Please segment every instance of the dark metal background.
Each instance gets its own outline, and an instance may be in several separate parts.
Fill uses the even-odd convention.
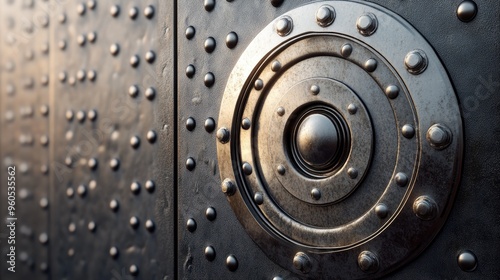
[[[244,49],[267,24],[280,15],[307,2],[287,0],[277,8],[268,1],[235,0],[231,1],[94,1],[78,1],[3,0],[0,7],[0,131],[1,135],[0,214],[6,217],[6,166],[13,164],[17,166],[17,273],[7,272],[3,260],[0,274],[2,279],[162,279],[273,279],[276,275],[288,280],[301,277],[278,266],[255,244],[238,221],[220,188],[215,136],[221,100],[229,74]],[[390,1],[372,1],[397,13],[413,25],[435,49],[447,70],[461,105],[464,128],[465,147],[461,182],[453,208],[445,225],[431,245],[413,261],[389,275],[386,279],[497,279],[500,274],[499,258],[500,208],[499,174],[500,66],[500,4],[496,1],[476,1],[479,12],[473,21],[466,23],[457,19],[456,10],[461,1]],[[470,250],[477,256],[478,264],[474,272],[463,272],[457,264],[457,256],[464,250]],[[231,32],[238,34],[238,43],[233,49],[225,45],[226,35]],[[6,227],[0,228],[2,256],[6,256]],[[231,254],[237,261],[238,267],[232,272],[225,263]],[[216,41],[215,49],[210,52],[203,45],[210,36]],[[204,78],[210,71],[215,79],[212,86],[205,85]],[[133,182],[139,182],[140,190],[136,195],[129,188]],[[195,35],[189,39],[185,36],[188,26],[194,27]],[[150,63],[145,58],[147,51],[155,52],[155,60]],[[196,71],[190,78],[186,74],[186,69],[191,63]],[[130,97],[129,87],[138,86],[138,96]],[[139,147],[133,148],[130,139],[135,136],[140,139]],[[149,19],[144,12],[150,4],[155,11]],[[151,101],[145,96],[149,87],[156,91]],[[139,63],[135,68],[130,62],[133,55],[138,55]],[[109,205],[112,200],[118,201],[119,208],[114,212]],[[112,44],[119,45],[119,52],[114,56],[110,50]],[[116,171],[109,165],[114,158],[120,162]],[[138,228],[131,226],[130,217],[138,217]],[[91,158],[98,160],[96,169],[88,167]],[[146,189],[147,180],[154,181],[154,191]],[[149,130],[156,132],[155,142],[147,137]],[[145,226],[148,218],[155,224],[152,231]],[[135,6],[138,12],[135,18],[130,17],[129,12]],[[117,247],[118,256],[110,256],[111,247]],[[94,121],[88,117],[91,110],[98,112]],[[186,226],[190,218],[196,222],[196,228]],[[112,15],[112,5],[118,5],[118,14]],[[66,118],[68,109],[74,113],[71,121]],[[84,70],[84,79],[78,80],[79,70]],[[87,229],[91,221],[96,225],[94,231]],[[197,125],[186,127],[188,118]],[[67,197],[68,189],[74,190],[73,197]],[[213,9],[203,3],[215,2]],[[84,13],[79,12],[80,5],[86,8]]]

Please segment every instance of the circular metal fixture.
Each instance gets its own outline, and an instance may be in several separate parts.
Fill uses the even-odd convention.
[[[461,252],[458,257],[458,264],[459,266],[463,271],[470,272],[475,270],[477,266],[477,259],[474,253],[470,251],[466,250],[466,251]]]
[[[461,21],[465,22],[469,22],[473,20],[477,14],[477,6],[475,2],[467,0],[468,1],[463,1],[458,7],[456,12],[457,16]]]
[[[247,46],[228,78],[217,121],[217,150],[222,190],[239,220],[252,238],[268,256],[281,266],[300,275],[307,272],[307,277],[336,279],[346,275],[356,279],[381,277],[420,253],[431,241],[443,224],[452,204],[458,183],[462,149],[462,127],[459,106],[445,69],[431,46],[410,24],[394,13],[373,3],[345,1],[322,1],[307,4],[285,13],[267,25]],[[386,250],[402,246],[405,250]],[[336,269],[322,269],[334,265]]]

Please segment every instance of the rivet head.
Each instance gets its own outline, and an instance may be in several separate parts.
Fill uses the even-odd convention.
[[[92,170],[95,170],[96,169],[98,164],[97,159],[93,158],[90,158],[87,163],[89,168]]]
[[[110,201],[109,206],[112,211],[116,212],[118,210],[119,206],[119,204],[117,200],[115,199],[114,199]]]
[[[95,81],[95,80],[97,76],[97,72],[95,70],[91,70],[87,72],[87,77],[89,81]]]
[[[89,222],[87,227],[90,232],[94,232],[96,228],[96,226],[95,222],[91,221],[92,222]]]
[[[231,32],[227,34],[226,39],[226,45],[229,49],[233,49],[237,45],[238,41],[238,37],[236,33],[235,32]]]
[[[150,193],[154,191],[155,187],[155,183],[151,180],[147,180],[149,181],[146,181],[145,185],[145,189],[149,192],[150,192]]]
[[[316,95],[320,93],[320,87],[317,85],[311,85],[310,89],[309,90],[312,95]]]
[[[147,88],[144,94],[145,94],[145,97],[149,100],[153,100],[155,98],[156,92],[154,88],[150,87],[148,88]]]
[[[84,4],[78,4],[77,7],[77,13],[80,15],[84,15],[86,11],[86,8]]]
[[[406,68],[408,72],[412,74],[417,75],[425,71],[426,67],[427,69],[428,62],[426,54],[423,51],[419,50],[413,50],[408,53],[405,57],[404,62]]]
[[[191,218],[187,220],[186,225],[186,229],[191,232],[194,232],[196,230],[197,226],[197,224],[195,220]]]
[[[190,27],[186,28],[185,35],[188,40],[192,39],[192,37],[193,39],[196,32],[194,27],[192,26],[188,26]]]
[[[154,16],[155,10],[153,6],[150,5],[148,6],[144,9],[144,15],[146,18],[150,19]]]
[[[431,146],[436,149],[440,150],[445,148],[451,144],[452,140],[452,134],[450,130],[446,127],[443,125],[439,124],[435,124],[428,129],[426,136],[426,138],[430,145]]]
[[[285,113],[285,109],[282,107],[278,107],[276,111],[276,112],[279,116],[283,116]]]
[[[116,17],[118,16],[120,11],[120,7],[116,5],[112,5],[114,6],[111,6],[109,11],[111,15],[111,16]]]
[[[86,42],[86,37],[83,35],[78,35],[77,38],[77,42],[80,46],[84,46]]]
[[[247,176],[252,174],[253,170],[252,166],[247,162],[244,162],[242,165],[242,170],[245,175],[247,175]]]
[[[156,141],[157,137],[157,135],[155,131],[151,130],[149,130],[146,135],[146,140],[147,138],[148,142],[153,143]]]
[[[113,246],[114,247],[111,247],[109,251],[109,255],[113,258],[116,258],[118,256],[119,252],[117,248]]]
[[[135,149],[139,147],[140,143],[140,138],[137,136],[132,136],[130,139],[130,143],[131,147]]]
[[[259,90],[261,90],[263,88],[264,84],[264,83],[261,79],[257,79],[254,83],[254,89]]]
[[[349,104],[347,109],[350,114],[353,115],[357,113],[358,107],[354,104]]]
[[[401,187],[405,187],[408,183],[408,176],[404,173],[400,172],[396,174],[394,178],[397,185]]]
[[[186,128],[188,131],[192,131],[194,130],[196,126],[196,122],[194,118],[190,117],[186,120]]]
[[[215,259],[216,255],[215,249],[211,246],[207,246],[204,251],[205,256],[208,261],[213,261]]]
[[[236,271],[238,267],[238,262],[235,256],[233,255],[229,255],[226,259],[226,267],[231,271]]]
[[[222,183],[221,190],[222,188],[222,192],[226,194],[227,196],[231,196],[235,194],[236,190],[236,186],[233,181],[229,179],[225,179]]]
[[[278,72],[281,68],[281,63],[278,61],[276,60],[272,62],[271,66],[271,70],[274,72]]]
[[[58,78],[62,84],[63,83],[66,81],[67,77],[67,76],[66,72],[61,72],[58,74]]]
[[[87,35],[87,40],[92,43],[94,43],[96,41],[97,37],[97,33],[95,32],[89,32]]]
[[[86,76],[85,74],[85,70],[81,69],[83,70],[78,70],[76,76],[79,81],[84,81]]]
[[[79,185],[77,189],[77,192],[80,197],[84,197],[86,195],[87,191],[87,189],[85,185]]]
[[[135,19],[138,15],[139,11],[136,7],[133,7],[129,9],[129,16],[131,19]]]
[[[41,198],[39,202],[40,207],[43,209],[47,209],[49,202],[47,198]]]
[[[212,118],[207,118],[205,121],[204,126],[206,131],[209,133],[213,132],[214,128],[215,130],[216,123],[215,125],[215,120]]]
[[[362,271],[369,273],[371,272],[375,272],[378,270],[379,266],[379,261],[377,255],[369,251],[362,251],[358,256],[358,265]]]
[[[129,60],[130,65],[133,67],[137,67],[139,65],[140,59],[138,55],[133,55]]]
[[[196,71],[194,65],[190,64],[186,67],[186,71],[185,72],[187,77],[190,78],[194,77]]]
[[[92,0],[88,0],[90,1],[86,1],[88,2],[86,3],[88,8],[92,10],[96,7],[96,2]]]
[[[215,81],[215,77],[213,73],[209,72],[205,75],[204,79],[204,83],[206,87],[211,87],[213,86]]]
[[[68,198],[72,198],[74,196],[74,192],[73,188],[67,188],[66,190],[66,194]]]
[[[402,128],[402,135],[406,138],[410,139],[414,137],[415,133],[415,130],[413,126],[409,124],[404,124]]]
[[[291,33],[291,32],[293,28],[293,22],[291,18],[287,16],[283,16],[276,22],[275,27],[277,34],[283,37],[286,36]]]
[[[431,220],[435,218],[437,214],[437,206],[433,199],[427,196],[419,196],[414,202],[413,206],[413,210],[414,212],[417,217],[423,220]]]
[[[477,6],[475,2],[467,0],[468,1],[463,1],[458,7],[456,13],[458,18],[463,22],[468,22],[472,21],[475,17],[477,13]]]
[[[457,260],[459,266],[463,271],[467,272],[471,272],[475,270],[477,266],[477,258],[474,253],[468,250],[464,251],[462,251],[459,255]]]
[[[358,170],[356,168],[352,168],[352,167],[347,170],[347,175],[352,179],[356,179],[358,176]]]
[[[190,171],[193,171],[195,168],[196,164],[195,160],[191,157],[189,157],[186,161],[186,169]]]
[[[330,25],[334,22],[335,18],[335,12],[334,8],[328,5],[323,5],[317,10],[316,15],[316,20],[319,26],[326,27]]]
[[[272,6],[277,7],[281,6],[284,1],[285,0],[270,0]]]
[[[306,254],[302,252],[299,252],[294,256],[293,261],[293,265],[295,268],[303,273],[309,273],[312,267],[312,264],[310,259]]]
[[[119,168],[120,162],[118,159],[114,158],[110,160],[109,165],[111,169],[115,171]]]
[[[133,194],[138,194],[140,191],[140,184],[137,182],[132,182],[130,186],[130,189]]]
[[[86,114],[85,112],[80,110],[80,111],[77,112],[76,117],[79,122],[84,122],[85,118],[86,118]]]
[[[228,129],[224,127],[221,127],[217,132],[216,136],[220,143],[224,144],[229,142],[230,138],[230,133]]]
[[[138,275],[139,271],[139,267],[138,269],[137,265],[131,265],[129,268],[129,270],[130,274],[136,276],[134,275]]]
[[[76,231],[76,227],[75,223],[70,223],[68,227],[68,231],[71,233],[74,233]]]
[[[129,223],[131,227],[135,229],[136,228],[139,226],[139,219],[137,217],[133,216],[129,219]]]
[[[149,219],[145,222],[145,226],[146,230],[150,231],[148,232],[153,232],[155,228],[155,225],[153,221]]]
[[[247,130],[251,127],[251,123],[250,119],[246,118],[245,117],[242,121],[241,125],[243,129]]]
[[[216,212],[215,208],[211,207],[208,207],[205,212],[205,214],[206,218],[210,221],[214,221],[215,220],[217,215]]]
[[[41,233],[39,236],[39,242],[42,244],[47,244],[49,239],[48,236],[48,234],[46,233]]]
[[[129,87],[128,92],[131,97],[136,97],[138,95],[139,91],[139,90],[138,86],[134,85],[133,85]]]
[[[386,96],[391,99],[396,99],[399,94],[399,88],[395,85],[390,85],[386,87],[385,92]]]
[[[382,204],[384,203],[379,203],[374,209],[377,216],[381,219],[383,219],[387,217],[389,210],[387,206],[388,205]]]
[[[215,50],[216,46],[216,42],[214,38],[212,37],[210,37],[206,39],[204,43],[204,48],[207,53],[211,53]]]
[[[74,114],[72,110],[67,110],[65,114],[66,119],[69,121],[73,120]]]
[[[254,200],[257,205],[262,205],[264,201],[264,198],[262,193],[260,192],[256,192],[254,195]]]
[[[367,13],[362,15],[357,19],[356,26],[360,34],[364,36],[369,36],[376,32],[378,26],[378,22],[376,16],[371,13]]]
[[[204,7],[206,11],[212,11],[214,9],[215,5],[215,0],[204,0]]]
[[[377,66],[377,61],[375,59],[371,58],[365,62],[363,66],[366,71],[368,72],[372,72],[376,70]]]
[[[155,60],[156,56],[154,52],[153,51],[150,51],[146,52],[145,56],[145,60],[149,63],[153,63]]]
[[[315,200],[319,200],[321,197],[321,191],[319,189],[315,188],[314,187],[311,191],[311,197]]]
[[[278,164],[277,171],[280,175],[284,175],[286,173],[286,169],[284,165],[280,164],[279,166]]]

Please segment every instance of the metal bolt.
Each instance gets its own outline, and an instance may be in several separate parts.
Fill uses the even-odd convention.
[[[467,272],[471,272],[475,270],[477,266],[477,258],[473,252],[467,250],[460,253],[457,260],[459,266],[462,270]]]
[[[415,134],[415,130],[413,126],[409,124],[405,124],[402,128],[402,134],[404,137],[409,139],[413,138]]]
[[[395,85],[390,85],[386,87],[385,92],[386,96],[391,99],[395,99],[398,96],[399,92],[399,88]]]
[[[236,33],[234,32],[230,32],[226,37],[226,46],[231,49],[232,49],[237,46],[238,41],[238,37]]]
[[[433,148],[438,149],[438,150],[443,149],[450,145],[450,144],[452,140],[452,134],[450,130],[446,127],[443,125],[439,124],[435,124],[428,129],[426,136],[426,138],[429,143]]]
[[[378,22],[376,16],[371,13],[367,13],[362,15],[357,19],[356,25],[359,32],[361,34],[364,36],[369,36],[373,34],[376,30],[378,26]]]
[[[118,256],[119,252],[117,248],[113,246],[113,247],[110,248],[109,253],[112,258],[116,258]]]
[[[229,142],[230,138],[230,133],[228,129],[224,127],[221,127],[217,132],[216,136],[220,143],[224,144]]]
[[[477,6],[475,2],[471,1],[463,1],[458,7],[456,13],[458,18],[463,22],[469,22],[473,20],[477,14]]]
[[[215,249],[211,246],[207,246],[204,251],[205,256],[208,261],[213,261],[215,259],[216,255]]]
[[[341,48],[341,53],[342,57],[346,58],[350,56],[353,50],[352,46],[350,44],[346,43],[347,44],[343,44]]]
[[[347,172],[348,176],[352,179],[356,179],[358,175],[358,170],[354,168],[349,168]]]
[[[206,210],[205,214],[206,218],[210,221],[212,221],[216,219],[216,212],[215,208],[211,207],[208,207]]]
[[[276,111],[279,116],[283,116],[285,113],[285,109],[282,107],[277,108],[277,111]]]
[[[378,258],[375,254],[369,251],[364,251],[359,254],[358,259],[358,265],[362,271],[367,272],[373,272],[377,271],[379,267],[379,263]]]
[[[245,175],[251,175],[253,171],[252,167],[248,162],[244,162],[242,166],[242,170]]]
[[[311,197],[315,200],[319,200],[321,197],[321,193],[319,189],[315,188],[314,187],[311,191]]]
[[[417,217],[423,220],[430,220],[434,219],[437,213],[437,206],[435,202],[430,197],[426,196],[419,196],[415,201],[413,205],[413,210]]]
[[[320,7],[316,13],[316,20],[318,24],[319,25],[323,27],[329,26],[330,25],[334,22],[336,14],[334,8],[328,5],[324,5]]]
[[[283,16],[285,17],[282,17],[277,21],[275,25],[276,31],[281,37],[286,36],[291,33],[291,32],[293,28],[293,22],[291,18],[287,16]]]
[[[350,114],[352,115],[356,114],[356,113],[358,109],[356,105],[354,104],[349,104],[347,109]]]
[[[153,232],[155,228],[155,225],[153,221],[149,219],[145,222],[145,227],[149,232]]]
[[[276,60],[272,62],[271,66],[271,70],[274,72],[278,72],[281,68],[281,63],[278,61]]]
[[[312,85],[310,88],[310,90],[311,94],[316,95],[320,93],[320,87],[317,85]]]
[[[277,170],[280,175],[284,175],[286,173],[286,169],[283,165],[279,164],[281,165],[278,165]]]
[[[375,208],[375,212],[377,216],[381,219],[383,219],[387,217],[389,209],[388,208],[385,204],[381,203],[379,203]]]
[[[371,58],[364,63],[364,69],[368,72],[372,72],[376,70],[377,66],[377,61],[375,59]]]
[[[400,186],[401,187],[405,187],[407,185],[408,181],[408,176],[404,173],[400,172],[395,175],[395,180],[396,184]]]
[[[197,224],[195,220],[191,218],[189,219],[188,219],[186,223],[186,227],[188,231],[193,232],[196,230],[197,226]]]
[[[255,203],[259,205],[263,204],[264,200],[263,194],[260,192],[256,192],[254,195],[254,199]]]
[[[222,184],[222,190],[226,195],[231,196],[236,192],[236,185],[229,179],[225,179]]]
[[[412,74],[417,75],[425,71],[426,67],[427,69],[428,62],[426,54],[421,50],[413,50],[408,53],[405,57],[404,62],[406,68],[408,72]]]
[[[246,118],[245,117],[242,121],[242,124],[241,125],[243,129],[247,130],[251,127],[251,123],[250,119]]]
[[[235,256],[233,255],[229,255],[226,259],[226,264],[227,268],[231,271],[235,271],[238,267],[238,262]]]
[[[264,84],[262,80],[261,79],[257,79],[254,84],[254,88],[257,90],[261,90],[263,88]]]
[[[196,163],[194,159],[191,157],[190,157],[186,160],[186,164],[185,165],[187,170],[192,171],[196,167]]]
[[[293,264],[296,269],[304,273],[309,273],[312,267],[312,266],[311,262],[309,258],[305,253],[300,252],[296,254],[293,259]]]

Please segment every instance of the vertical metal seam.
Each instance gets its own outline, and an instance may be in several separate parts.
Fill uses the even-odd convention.
[[[172,18],[173,28],[173,47],[172,51],[173,59],[173,97],[173,124],[174,128],[173,139],[173,151],[174,156],[173,167],[174,176],[173,189],[173,201],[174,207],[173,224],[174,260],[174,279],[178,279],[178,269],[179,257],[178,238],[179,234],[178,232],[179,228],[178,223],[179,223],[178,208],[179,203],[178,200],[178,133],[179,126],[178,125],[178,102],[177,95],[178,91],[177,46],[177,26],[178,28],[177,20],[178,0],[173,0],[173,13]]]

